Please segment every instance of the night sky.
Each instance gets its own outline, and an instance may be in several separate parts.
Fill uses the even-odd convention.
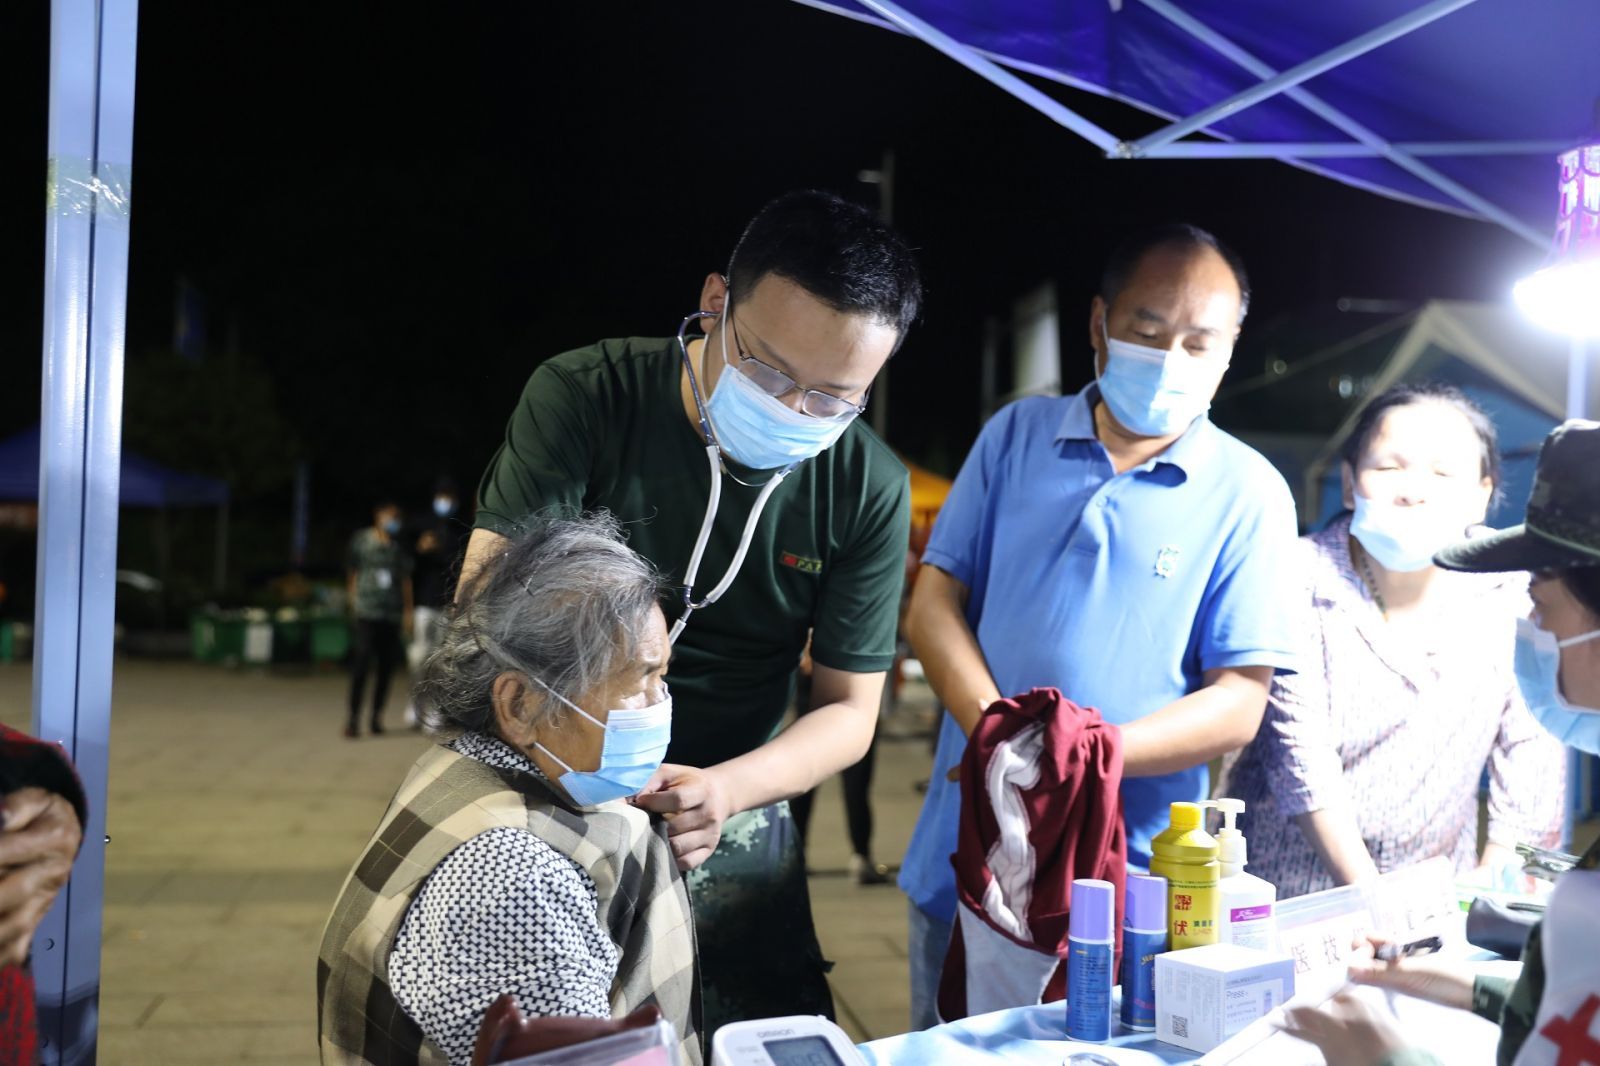
[[[1115,162],[918,42],[782,0],[694,0],[564,4],[469,2],[412,9],[372,4],[146,2],[141,13],[128,334],[128,445],[171,463],[235,481],[247,569],[287,553],[289,478],[296,460],[312,464],[316,554],[328,557],[378,493],[421,507],[440,472],[474,484],[532,367],[546,357],[604,336],[669,334],[695,305],[703,275],[722,266],[743,223],[769,197],[790,187],[827,187],[875,207],[877,190],[856,180],[889,147],[896,153],[895,221],[921,252],[928,310],[893,363],[888,437],[907,456],[952,474],[978,430],[978,361],[984,320],[1045,279],[1057,281],[1064,309],[1064,381],[1072,388],[1091,373],[1082,323],[1104,254],[1130,227],[1181,219],[1211,228],[1243,253],[1257,284],[1249,331],[1346,297],[1499,299],[1541,253],[1491,226],[1409,207],[1271,162]],[[0,401],[0,435],[37,422],[49,3],[12,0],[0,6],[6,127],[0,206],[7,299],[0,303],[0,345],[10,376]],[[181,275],[203,295],[208,353],[203,373],[170,357],[176,284]],[[1125,107],[1052,86],[1050,91],[1126,137],[1154,129],[1155,121]]]

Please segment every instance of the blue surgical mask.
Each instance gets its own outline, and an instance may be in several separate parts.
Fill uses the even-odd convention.
[[[390,518],[383,521],[380,528],[386,533],[392,536],[398,534],[401,529],[401,522],[397,519]]]
[[[592,771],[576,771],[547,748],[535,742],[536,747],[565,771],[557,781],[579,807],[592,807],[638,793],[663,762],[671,736],[672,700],[664,688],[662,700],[645,708],[612,709],[603,723],[541,681],[537,682],[578,715],[605,730],[599,767]]]
[[[1600,629],[1562,641],[1527,618],[1518,620],[1515,660],[1516,677],[1527,707],[1543,727],[1567,745],[1590,754],[1600,755],[1600,710],[1573,705],[1561,694],[1559,676],[1562,649],[1600,638]]]
[[[1463,539],[1467,526],[1442,507],[1433,509],[1427,504],[1404,507],[1388,503],[1376,503],[1359,493],[1354,493],[1354,511],[1350,531],[1368,554],[1390,572],[1415,572],[1432,565],[1433,556],[1442,549]]]
[[[820,419],[793,409],[766,393],[728,360],[728,328],[725,320],[720,335],[724,368],[705,407],[721,450],[745,466],[760,470],[781,468],[815,457],[835,443],[854,419],[854,413],[838,419]]]
[[[443,496],[437,496],[433,502],[433,511],[437,517],[444,518],[448,517],[454,513],[455,509],[455,502],[451,497]]]
[[[1196,357],[1184,352],[1176,353],[1110,338],[1102,322],[1107,354],[1105,371],[1097,375],[1099,393],[1117,422],[1132,432],[1146,437],[1164,437],[1179,434],[1209,410],[1215,390],[1228,361],[1215,356]]]

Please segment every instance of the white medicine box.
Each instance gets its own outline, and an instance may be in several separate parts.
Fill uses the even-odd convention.
[[[1294,995],[1294,962],[1288,955],[1221,943],[1160,954],[1155,959],[1155,999],[1158,1040],[1200,1053],[1205,1054]]]

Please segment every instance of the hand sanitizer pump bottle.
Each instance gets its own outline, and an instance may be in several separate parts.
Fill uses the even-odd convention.
[[[1277,931],[1275,914],[1276,888],[1270,882],[1243,871],[1247,861],[1247,844],[1234,819],[1247,808],[1242,800],[1223,798],[1209,803],[1223,814],[1224,826],[1216,834],[1222,876],[1217,888],[1220,899],[1220,942],[1271,951],[1277,949]]]

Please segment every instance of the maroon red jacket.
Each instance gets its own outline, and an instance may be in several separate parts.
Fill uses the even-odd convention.
[[[1120,793],[1123,764],[1121,733],[1094,710],[1078,707],[1052,687],[994,704],[984,712],[969,741],[960,767],[961,809],[957,851],[952,857],[958,889],[958,914],[941,979],[938,1011],[945,1022],[993,1009],[1064,999],[1071,885],[1075,878],[1111,881],[1117,906],[1116,951],[1120,957],[1122,908],[1126,877],[1127,845]]]
[[[59,747],[39,741],[0,725],[0,796],[27,787],[38,787],[61,795],[74,804],[81,824],[86,824],[85,796],[68,760]],[[0,967],[0,1064],[26,1064],[36,1061],[38,1036],[32,978],[25,967],[13,966]]]

